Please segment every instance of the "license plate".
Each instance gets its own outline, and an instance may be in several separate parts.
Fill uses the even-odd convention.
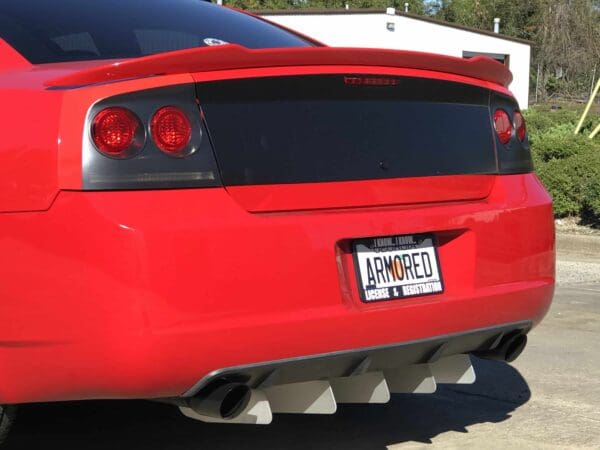
[[[367,238],[355,240],[352,245],[360,296],[361,300],[368,302],[403,298],[441,293],[444,289],[434,236],[430,234],[417,234]]]

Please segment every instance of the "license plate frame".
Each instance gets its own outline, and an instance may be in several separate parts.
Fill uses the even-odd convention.
[[[393,235],[354,239],[351,243],[357,286],[360,300],[366,303],[412,298],[440,294],[445,290],[438,250],[439,246],[436,237],[433,233],[417,233],[411,234]]]

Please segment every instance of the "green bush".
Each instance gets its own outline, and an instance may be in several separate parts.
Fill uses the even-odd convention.
[[[600,222],[600,177],[599,177],[589,183],[585,190],[584,194],[583,211],[582,218],[585,223],[598,225]]]
[[[563,109],[556,111],[534,107],[526,113],[533,158],[537,173],[553,198],[556,217],[578,216],[586,223],[600,227],[600,136],[591,141],[588,136],[594,124],[600,122],[598,115],[593,115],[585,122],[583,133],[576,136],[573,133],[581,112],[573,109]]]
[[[571,124],[574,128],[580,118],[581,112],[571,108],[564,108],[553,110],[547,107],[533,107],[524,112],[527,122],[528,127],[530,132],[540,132],[561,124]],[[589,118],[586,122],[591,127],[591,121]]]
[[[547,162],[553,159],[563,159],[583,152],[590,145],[589,140],[584,134],[573,135],[574,125],[569,124],[562,124],[550,127],[544,132],[530,132],[529,138],[537,158],[542,161]]]
[[[552,160],[545,164],[539,164],[536,171],[544,184],[553,198],[555,215],[558,217],[573,216],[579,214],[581,209],[581,194],[577,188],[577,184],[572,175],[565,170],[565,162],[561,160]]]

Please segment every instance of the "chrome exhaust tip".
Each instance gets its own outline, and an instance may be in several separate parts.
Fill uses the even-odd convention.
[[[248,405],[251,395],[251,391],[249,387],[242,383],[225,383],[221,382],[209,386],[204,389],[197,395],[189,400],[189,407],[198,414],[219,419],[230,419],[234,418],[242,412]]]
[[[508,362],[512,362],[518,358],[526,346],[527,342],[527,335],[520,332],[519,333],[515,333],[504,336],[496,346],[489,350],[479,351],[472,353],[477,357],[485,359],[503,361]]]

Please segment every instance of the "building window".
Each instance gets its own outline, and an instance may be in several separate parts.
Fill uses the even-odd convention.
[[[463,58],[470,59],[476,56],[486,56],[491,58],[509,67],[510,55],[506,54],[489,53],[483,52],[463,51]]]

